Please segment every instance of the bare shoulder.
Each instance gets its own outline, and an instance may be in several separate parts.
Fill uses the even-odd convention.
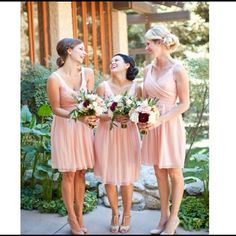
[[[183,64],[179,62],[177,62],[174,67],[173,69],[173,73],[175,78],[175,80],[188,79],[187,71],[186,70]]]
[[[93,69],[89,68],[90,67],[85,67],[84,70],[85,70],[85,74],[88,75],[94,75],[94,73]]]
[[[54,74],[56,73],[51,73],[53,74],[50,74],[47,80],[48,83],[54,83],[52,84],[58,83],[58,77]]]

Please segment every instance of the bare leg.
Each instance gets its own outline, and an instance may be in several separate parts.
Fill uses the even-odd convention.
[[[169,171],[169,175],[171,179],[172,191],[172,205],[169,219],[165,229],[165,232],[170,233],[174,233],[174,232],[177,227],[179,222],[178,215],[179,210],[183,196],[184,186],[184,180],[182,172],[182,169],[178,168],[174,168],[167,170]]]
[[[160,221],[158,227],[160,226],[160,228],[164,226],[166,223],[168,219],[170,214],[169,205],[169,200],[170,190],[168,176],[168,170],[166,169],[160,169],[156,166],[154,166],[155,174],[157,179],[159,192],[160,194],[161,215]]]
[[[74,207],[74,185],[75,173],[73,172],[64,172],[62,178],[62,195],[64,203],[68,213],[68,221],[70,225],[72,232],[78,232],[80,231],[80,227],[78,221],[77,221],[75,212]]]
[[[111,230],[113,232],[118,232],[118,227],[112,227],[113,226],[119,226],[119,219],[118,214],[119,216],[118,203],[118,196],[117,187],[116,185],[106,184],[105,183],[105,187],[107,194],[108,198],[112,211],[112,215]]]
[[[129,231],[130,225],[130,219],[131,215],[130,215],[132,204],[133,186],[133,184],[128,184],[130,185],[122,185],[121,188],[121,193],[123,205],[123,217],[121,226],[120,231],[121,232],[125,233]]]
[[[80,226],[84,228],[83,221],[83,205],[84,201],[85,187],[85,170],[78,170],[80,171],[76,171],[75,176],[75,184],[74,182],[75,190],[75,209],[77,218],[80,225]],[[87,232],[87,229],[84,230]]]

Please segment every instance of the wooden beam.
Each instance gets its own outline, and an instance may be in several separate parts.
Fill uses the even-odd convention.
[[[131,2],[125,2],[121,1],[123,2],[116,1],[118,2],[114,1],[113,2],[113,3],[112,7],[117,10],[126,10],[131,9]]]
[[[131,48],[133,49],[129,49],[129,55],[144,54],[146,54],[145,48]]]
[[[73,36],[74,38],[78,38],[78,30],[77,15],[77,2],[73,1],[71,2],[72,14],[72,18],[73,32]]]
[[[156,13],[157,11],[157,6],[152,6],[154,5],[150,4],[150,2],[130,2],[132,3],[131,6],[132,4],[131,8],[136,12],[140,14],[149,13]]]
[[[93,57],[94,69],[97,70],[98,70],[98,65],[97,48],[97,31],[96,26],[97,28],[96,19],[96,4],[93,0],[91,3],[91,7],[92,23],[93,21],[92,26],[92,41],[93,53]]]
[[[111,14],[112,14],[111,6],[111,2],[107,2],[107,10],[108,18],[107,16],[108,24],[108,34],[109,50],[109,55],[108,60],[110,61],[112,57],[113,53],[112,44],[112,18]]]
[[[171,2],[173,1],[158,1],[154,2],[150,2],[154,4],[164,5],[168,7],[176,6],[182,8],[184,7],[184,2],[176,1]]]
[[[103,73],[107,73],[107,63],[106,65],[107,61],[106,53],[105,36],[105,26],[104,9],[104,2],[101,2],[100,0],[99,5],[99,9],[100,25],[100,29],[101,45],[102,61],[102,71]]]
[[[82,11],[83,27],[82,25],[83,29],[83,40],[85,48],[85,50],[88,54],[88,31],[86,21],[87,23],[87,2],[83,1],[81,2],[82,4]],[[88,67],[89,62],[89,58],[87,55],[85,58],[85,63]]]
[[[30,58],[33,65],[35,62],[35,34],[33,21],[34,17],[33,10],[33,4],[35,3],[31,2],[26,2],[27,6],[28,25],[29,35],[29,50]]]
[[[131,14],[127,15],[127,19],[128,25],[135,24],[145,24],[148,22],[161,22],[174,21],[189,20],[190,18],[190,12],[188,11],[179,11],[175,12],[171,12],[154,14],[144,14],[146,15]]]
[[[152,6],[154,5],[150,3],[152,2],[113,2],[113,8],[119,10],[127,10],[131,9],[136,12],[140,14],[149,13],[156,13],[157,11],[157,6]]]
[[[42,34],[43,32],[44,50],[44,63],[43,63],[47,68],[49,65],[49,60],[48,62],[49,56],[49,38],[48,31],[49,33],[48,27],[49,23],[48,25],[48,13],[47,15],[48,11],[48,2],[45,2],[45,1],[41,3],[42,5],[42,12],[43,26],[43,30]]]

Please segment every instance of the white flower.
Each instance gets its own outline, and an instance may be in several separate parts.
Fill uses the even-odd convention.
[[[122,95],[118,95],[116,96],[115,96],[113,100],[114,102],[118,102],[122,99]]]
[[[157,118],[157,114],[155,112],[151,112],[149,116],[149,120],[148,123],[154,124],[156,122]]]
[[[132,114],[131,112],[130,120],[135,123],[138,123],[139,119],[139,113],[135,112],[133,112]]]
[[[108,113],[109,118],[110,117],[113,117],[113,113],[109,108]]]

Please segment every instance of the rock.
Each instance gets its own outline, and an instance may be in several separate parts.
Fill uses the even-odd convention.
[[[160,199],[160,194],[158,189],[154,190],[152,190],[146,189],[145,192],[146,190],[146,195],[149,195],[154,197]]]
[[[190,195],[197,195],[203,192],[204,191],[204,187],[203,180],[202,182],[199,178],[191,176],[192,177],[186,177],[184,178],[185,182],[186,180],[190,180],[194,181],[190,183],[186,183],[184,187],[184,190]]]
[[[144,198],[143,195],[137,192],[133,192],[132,203],[135,204],[139,203],[144,202]]]
[[[131,209],[135,211],[140,211],[145,209],[145,202],[143,201],[142,203],[132,204],[132,208]]]
[[[134,182],[133,187],[134,185],[134,191],[141,192],[145,190],[145,188],[142,182],[140,181],[142,180],[137,180],[139,181]]]
[[[146,195],[145,202],[146,204],[146,208],[151,209],[160,209],[160,200],[152,196],[148,195],[147,197]]]
[[[99,184],[98,187],[98,196],[100,197],[104,197],[102,196],[106,195],[106,192],[104,184]]]
[[[144,186],[149,189],[157,189],[158,185],[157,186],[157,181],[155,175],[153,176],[154,175],[149,175],[149,177],[148,175],[144,181]]]
[[[85,175],[86,184],[90,187],[94,188],[98,187],[97,186],[100,182],[94,177],[94,173],[92,172],[87,172]]]

